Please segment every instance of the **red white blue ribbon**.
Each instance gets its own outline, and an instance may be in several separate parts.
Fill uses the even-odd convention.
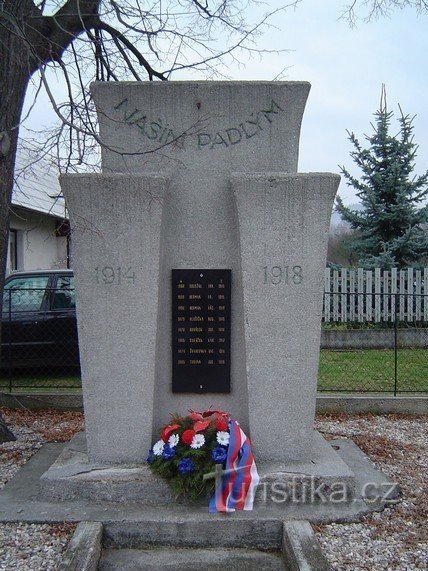
[[[235,420],[229,420],[229,427],[230,438],[226,461],[226,465],[221,478],[221,483],[216,486],[215,493],[210,502],[209,508],[209,512],[232,512],[236,510],[252,510],[253,506],[254,498],[259,481],[259,477],[251,447],[250,441]]]

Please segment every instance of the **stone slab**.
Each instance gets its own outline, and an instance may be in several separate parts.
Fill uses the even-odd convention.
[[[244,324],[250,433],[257,458],[263,461],[301,460],[310,456],[315,409],[320,339],[320,330],[324,285],[324,274],[331,209],[340,179],[338,175],[317,173],[293,174],[266,172],[262,173],[234,173],[231,178],[231,187],[236,201],[240,246],[245,320]]]
[[[158,324],[159,274],[163,201],[166,191],[166,178],[160,176],[82,175],[61,176],[61,185],[67,202],[73,234],[73,266],[76,279],[76,304],[80,351],[83,393],[89,456],[93,462],[113,463],[142,462],[152,441],[156,349]]]
[[[101,522],[89,522],[85,521],[79,523],[62,558],[62,562],[59,566],[59,571],[97,571],[101,553],[101,544],[103,528]]]
[[[147,548],[143,550],[127,549],[104,550],[100,562],[99,571],[146,571],[159,571],[163,570],[178,571],[185,569],[189,571],[198,571],[202,569],[209,571],[222,571],[226,569],[233,571],[286,571],[287,568],[281,553],[269,553],[248,549],[227,549],[223,548],[201,549],[164,548]]]
[[[84,435],[82,433],[75,436],[52,465],[40,478],[41,499],[53,499],[59,501],[88,500],[96,496],[99,502],[127,503],[137,503],[143,505],[166,505],[176,503],[165,481],[155,476],[146,465],[109,465],[95,464],[88,461]],[[307,460],[298,462],[258,462],[260,481],[254,505],[267,505],[298,503],[336,502],[339,494],[343,501],[350,502],[354,496],[355,478],[353,471],[349,468],[333,448],[319,433],[315,433],[313,448]],[[202,498],[201,505],[206,502]]]
[[[70,501],[77,500],[90,500],[96,497],[98,502],[130,503],[135,502],[147,505],[167,505],[174,501],[173,497],[168,486],[163,480],[159,480],[150,470],[147,465],[105,465],[88,462],[85,434],[81,433],[73,438],[69,444],[62,451],[58,458],[40,478],[40,497],[45,500]]]
[[[388,396],[378,395],[374,396],[350,395],[327,395],[323,394],[317,396],[317,413],[339,413],[341,412],[349,414],[367,413],[380,414],[389,414],[424,415],[428,414],[428,396]]]
[[[331,443],[338,447],[338,453],[356,475],[356,491],[354,500],[350,503],[331,504],[309,504],[295,503],[261,506],[251,512],[238,512],[230,514],[209,514],[207,505],[201,506],[170,505],[154,507],[133,503],[125,504],[98,502],[96,497],[86,500],[62,501],[64,502],[42,500],[40,496],[40,478],[58,456],[64,445],[52,443],[43,446],[0,491],[0,522],[26,522],[99,521],[105,523],[105,533],[113,542],[120,542],[122,537],[128,541],[131,535],[134,540],[134,546],[154,544],[158,538],[171,545],[196,547],[199,537],[212,540],[212,545],[217,546],[231,538],[231,545],[247,547],[252,544],[259,545],[261,549],[280,549],[282,544],[282,520],[308,520],[315,523],[324,523],[334,521],[357,521],[368,512],[382,509],[385,504],[381,495],[378,502],[365,502],[362,497],[365,484],[374,480],[373,466],[355,444],[347,440],[336,440]],[[389,478],[376,470],[380,491],[392,482]],[[394,503],[396,498],[387,502]]]
[[[24,408],[32,410],[41,410],[51,408],[56,410],[79,411],[83,411],[83,398],[81,394],[77,393],[57,393],[41,392],[37,393],[13,392],[0,392],[0,406],[4,406],[12,409],[25,407]]]
[[[297,167],[301,121],[310,88],[309,82],[221,81],[139,82],[92,83],[91,90],[98,114],[101,138],[104,144],[102,148],[102,160],[104,172],[171,172],[183,174],[186,169],[204,176],[215,172],[217,181],[221,180],[225,172],[231,171],[237,163],[246,171],[271,170],[297,172]]]
[[[263,462],[259,464],[260,483],[257,491],[255,504],[269,505],[273,504],[282,505],[286,507],[290,504],[308,504],[345,502],[350,503],[355,498],[356,490],[356,480],[354,472],[342,459],[332,445],[323,438],[318,432],[314,432],[312,450],[305,461],[283,462]]]
[[[284,556],[288,566],[289,571],[330,571],[331,567],[327,560],[324,556],[311,525],[306,521],[298,521],[290,522],[284,521],[284,527],[283,546]]]

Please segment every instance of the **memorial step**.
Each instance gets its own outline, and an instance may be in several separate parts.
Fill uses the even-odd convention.
[[[222,571],[226,568],[230,571],[286,571],[291,568],[286,566],[282,553],[278,552],[264,552],[259,550],[214,548],[206,549],[184,549],[161,547],[142,549],[103,549],[98,567],[98,571],[137,571],[141,570],[148,571],[159,571],[163,570],[174,571],[190,571],[203,569],[207,571]]]

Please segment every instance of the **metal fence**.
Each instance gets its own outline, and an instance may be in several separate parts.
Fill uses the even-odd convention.
[[[1,319],[0,386],[0,390],[13,392],[23,390],[32,392],[54,389],[59,391],[64,390],[79,389],[81,385],[77,327],[76,321],[74,289],[68,287],[68,282],[64,280],[63,287],[55,289],[43,287],[9,288],[4,290]]]
[[[324,321],[322,328],[318,391],[325,392],[409,394],[428,393],[428,321],[416,318],[428,305],[428,295],[399,293],[392,295],[332,291],[325,294],[323,309],[337,307],[338,321]],[[0,390],[13,392],[66,391],[78,391],[81,387],[77,330],[75,312],[74,290],[66,287],[54,289],[38,288],[5,289],[2,314],[2,338],[0,358]],[[388,319],[377,321],[358,318],[358,311],[354,321],[343,321],[342,314],[353,315],[350,306],[363,308],[364,315],[374,315],[374,308],[380,306],[384,310],[380,313],[386,317],[388,307]],[[377,302],[376,295],[384,298]]]
[[[428,295],[401,293],[371,293],[339,292],[325,292],[318,386],[320,392],[343,392],[405,394],[428,393],[428,322],[424,319],[428,305]],[[331,317],[334,312],[336,319],[333,323]],[[350,315],[354,317],[353,321],[349,320]]]

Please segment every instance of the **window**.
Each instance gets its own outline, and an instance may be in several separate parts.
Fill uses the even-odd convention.
[[[52,309],[75,309],[75,299],[74,280],[73,276],[59,276],[58,278],[56,290],[54,291],[52,305]]]
[[[10,229],[9,234],[9,265],[10,271],[18,270],[17,255],[17,229]]]
[[[6,313],[12,312],[39,311],[41,308],[49,278],[48,276],[31,276],[12,279],[5,285],[3,297],[3,312]]]

